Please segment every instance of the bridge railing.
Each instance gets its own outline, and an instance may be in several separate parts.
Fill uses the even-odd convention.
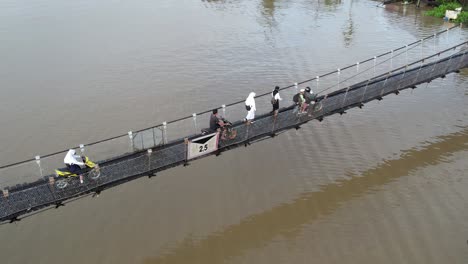
[[[280,106],[286,106],[292,104],[292,97],[302,88],[308,86],[316,93],[323,95],[341,89],[349,87],[354,84],[392,71],[409,63],[450,47],[456,41],[464,37],[459,26],[455,26],[439,32],[409,44],[370,58],[310,79],[281,88],[280,94],[283,99]],[[121,134],[117,136],[103,140],[73,147],[80,154],[88,156],[95,161],[103,161],[120,156],[163,145],[188,136],[199,133],[200,129],[208,127],[211,109],[200,113],[192,114],[176,120],[165,122],[156,126]],[[54,153],[37,156],[27,160],[0,166],[0,189],[34,181],[42,179],[46,176],[53,174],[55,169],[63,167],[63,159],[68,149]],[[216,107],[221,115],[232,121],[244,119],[246,112],[243,100]],[[257,116],[271,111],[270,91],[256,94]],[[445,56],[455,53],[456,49],[442,52]],[[437,55],[419,63],[426,63],[432,60],[438,60]]]

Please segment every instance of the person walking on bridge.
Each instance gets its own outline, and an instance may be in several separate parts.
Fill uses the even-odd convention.
[[[253,121],[255,117],[256,106],[255,103],[255,95],[257,95],[253,92],[251,92],[245,101],[246,110],[248,111],[245,119],[246,123],[246,125],[250,125]]]
[[[272,113],[274,116],[276,118],[278,114],[279,106],[279,101],[282,100],[282,99],[279,94],[279,86],[276,86],[273,91],[271,100],[272,106],[273,108]]]
[[[299,110],[299,114],[305,114],[308,104],[306,102],[305,89],[300,89],[299,95],[298,98]]]

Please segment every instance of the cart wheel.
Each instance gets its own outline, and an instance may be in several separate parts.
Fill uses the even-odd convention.
[[[60,179],[62,180],[57,180],[55,184],[57,188],[62,189],[63,189],[68,186],[68,181],[65,179]]]
[[[318,102],[314,104],[314,112],[317,112],[322,110],[323,106],[321,102]]]
[[[94,179],[92,180],[99,178],[101,174],[100,169],[94,169],[90,171],[89,174],[89,178]]]

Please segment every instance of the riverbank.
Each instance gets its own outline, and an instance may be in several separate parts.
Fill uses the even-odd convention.
[[[468,13],[466,3],[463,7],[463,3],[455,0],[438,0],[436,1],[398,1],[386,4],[385,7],[389,9],[394,9],[405,8],[408,6],[415,6],[415,8],[422,9],[425,16],[430,16],[439,18],[456,23],[468,23]],[[458,8],[462,8],[456,19],[450,19],[446,18],[446,10],[452,10],[454,11]]]

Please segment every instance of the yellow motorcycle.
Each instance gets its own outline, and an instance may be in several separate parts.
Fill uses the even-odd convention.
[[[93,162],[86,156],[81,157],[83,163],[86,165],[81,169],[80,173],[71,172],[69,168],[57,169],[55,171],[55,176],[61,179],[55,180],[55,186],[60,189],[62,189],[68,186],[74,178],[79,176],[81,184],[83,181],[84,174],[89,178],[94,180],[100,177],[100,169],[99,165]]]

